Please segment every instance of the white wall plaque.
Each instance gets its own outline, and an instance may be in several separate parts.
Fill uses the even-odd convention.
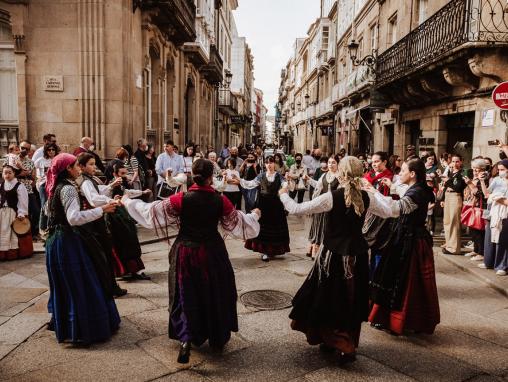
[[[61,92],[65,91],[64,90],[63,76],[44,76],[43,79],[43,90],[48,91]]]
[[[494,120],[495,110],[493,109],[487,109],[482,111],[482,127],[492,127],[494,124]]]

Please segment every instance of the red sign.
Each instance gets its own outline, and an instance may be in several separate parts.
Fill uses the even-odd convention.
[[[492,98],[497,107],[498,107],[504,110],[508,110],[508,80],[507,82],[503,82],[498,85],[494,90],[492,94]]]

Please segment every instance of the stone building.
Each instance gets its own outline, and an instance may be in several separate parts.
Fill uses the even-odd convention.
[[[134,144],[138,138],[145,136],[160,152],[166,139],[173,139],[180,147],[190,141],[203,146],[211,144],[219,147],[227,137],[222,132],[220,123],[223,113],[220,103],[219,87],[224,84],[225,73],[231,64],[231,36],[227,34],[232,21],[232,11],[237,5],[236,0],[179,0],[163,1],[141,0],[68,0],[63,7],[61,2],[42,0],[0,0],[0,148],[4,153],[9,143],[26,138],[35,143],[41,143],[43,133],[53,132],[65,151],[78,145],[81,136],[91,136],[100,154],[106,158],[112,157],[119,146],[127,143]]]
[[[279,102],[280,118],[278,129],[294,137],[296,149],[310,148],[317,143],[330,152],[344,148],[351,153],[382,150],[403,155],[405,145],[416,145],[418,151],[431,150],[437,152],[459,152],[468,160],[473,156],[481,154],[497,157],[496,149],[487,145],[488,140],[501,139],[506,141],[507,113],[496,109],[491,99],[491,92],[496,85],[507,80],[508,40],[508,10],[505,0],[413,0],[409,1],[395,0],[322,0],[320,18],[311,28],[301,47],[309,46],[317,33],[321,43],[317,52],[297,48],[282,73]],[[317,98],[309,92],[305,110],[300,110],[302,87],[311,82],[314,68],[309,65],[305,71],[299,68],[300,62],[311,62],[314,58],[308,55],[316,55],[318,83]],[[301,137],[298,127],[304,118],[318,129],[307,129],[305,138]],[[315,28],[318,23],[329,28]]]

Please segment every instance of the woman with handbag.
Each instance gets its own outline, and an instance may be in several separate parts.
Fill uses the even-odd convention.
[[[461,216],[461,220],[464,225],[468,226],[471,234],[474,245],[474,250],[466,255],[471,257],[471,261],[483,261],[484,257],[485,224],[484,215],[484,211],[487,207],[488,182],[487,163],[483,158],[477,158],[472,161],[473,180],[466,177],[464,179],[468,187],[464,191],[465,197],[468,193],[470,196],[470,201],[464,203]]]
[[[302,203],[307,186],[308,169],[305,164],[302,163],[303,159],[303,155],[298,152],[295,156],[296,163],[291,166],[288,174],[289,182],[289,196],[294,199],[296,195],[298,203]]]

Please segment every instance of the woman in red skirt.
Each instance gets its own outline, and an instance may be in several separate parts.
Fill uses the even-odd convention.
[[[388,217],[398,218],[395,227],[395,231],[386,252],[374,274],[371,284],[371,295],[372,309],[368,319],[373,326],[379,329],[386,329],[395,334],[401,334],[405,331],[432,334],[440,320],[440,315],[437,289],[436,285],[432,239],[426,228],[426,219],[428,204],[434,200],[432,192],[425,182],[426,176],[424,163],[418,159],[413,159],[403,164],[400,174],[400,181],[409,187],[401,199],[396,201],[391,198],[382,196],[379,192],[371,190],[371,198],[376,203],[385,204]],[[392,182],[384,181],[389,187]]]

